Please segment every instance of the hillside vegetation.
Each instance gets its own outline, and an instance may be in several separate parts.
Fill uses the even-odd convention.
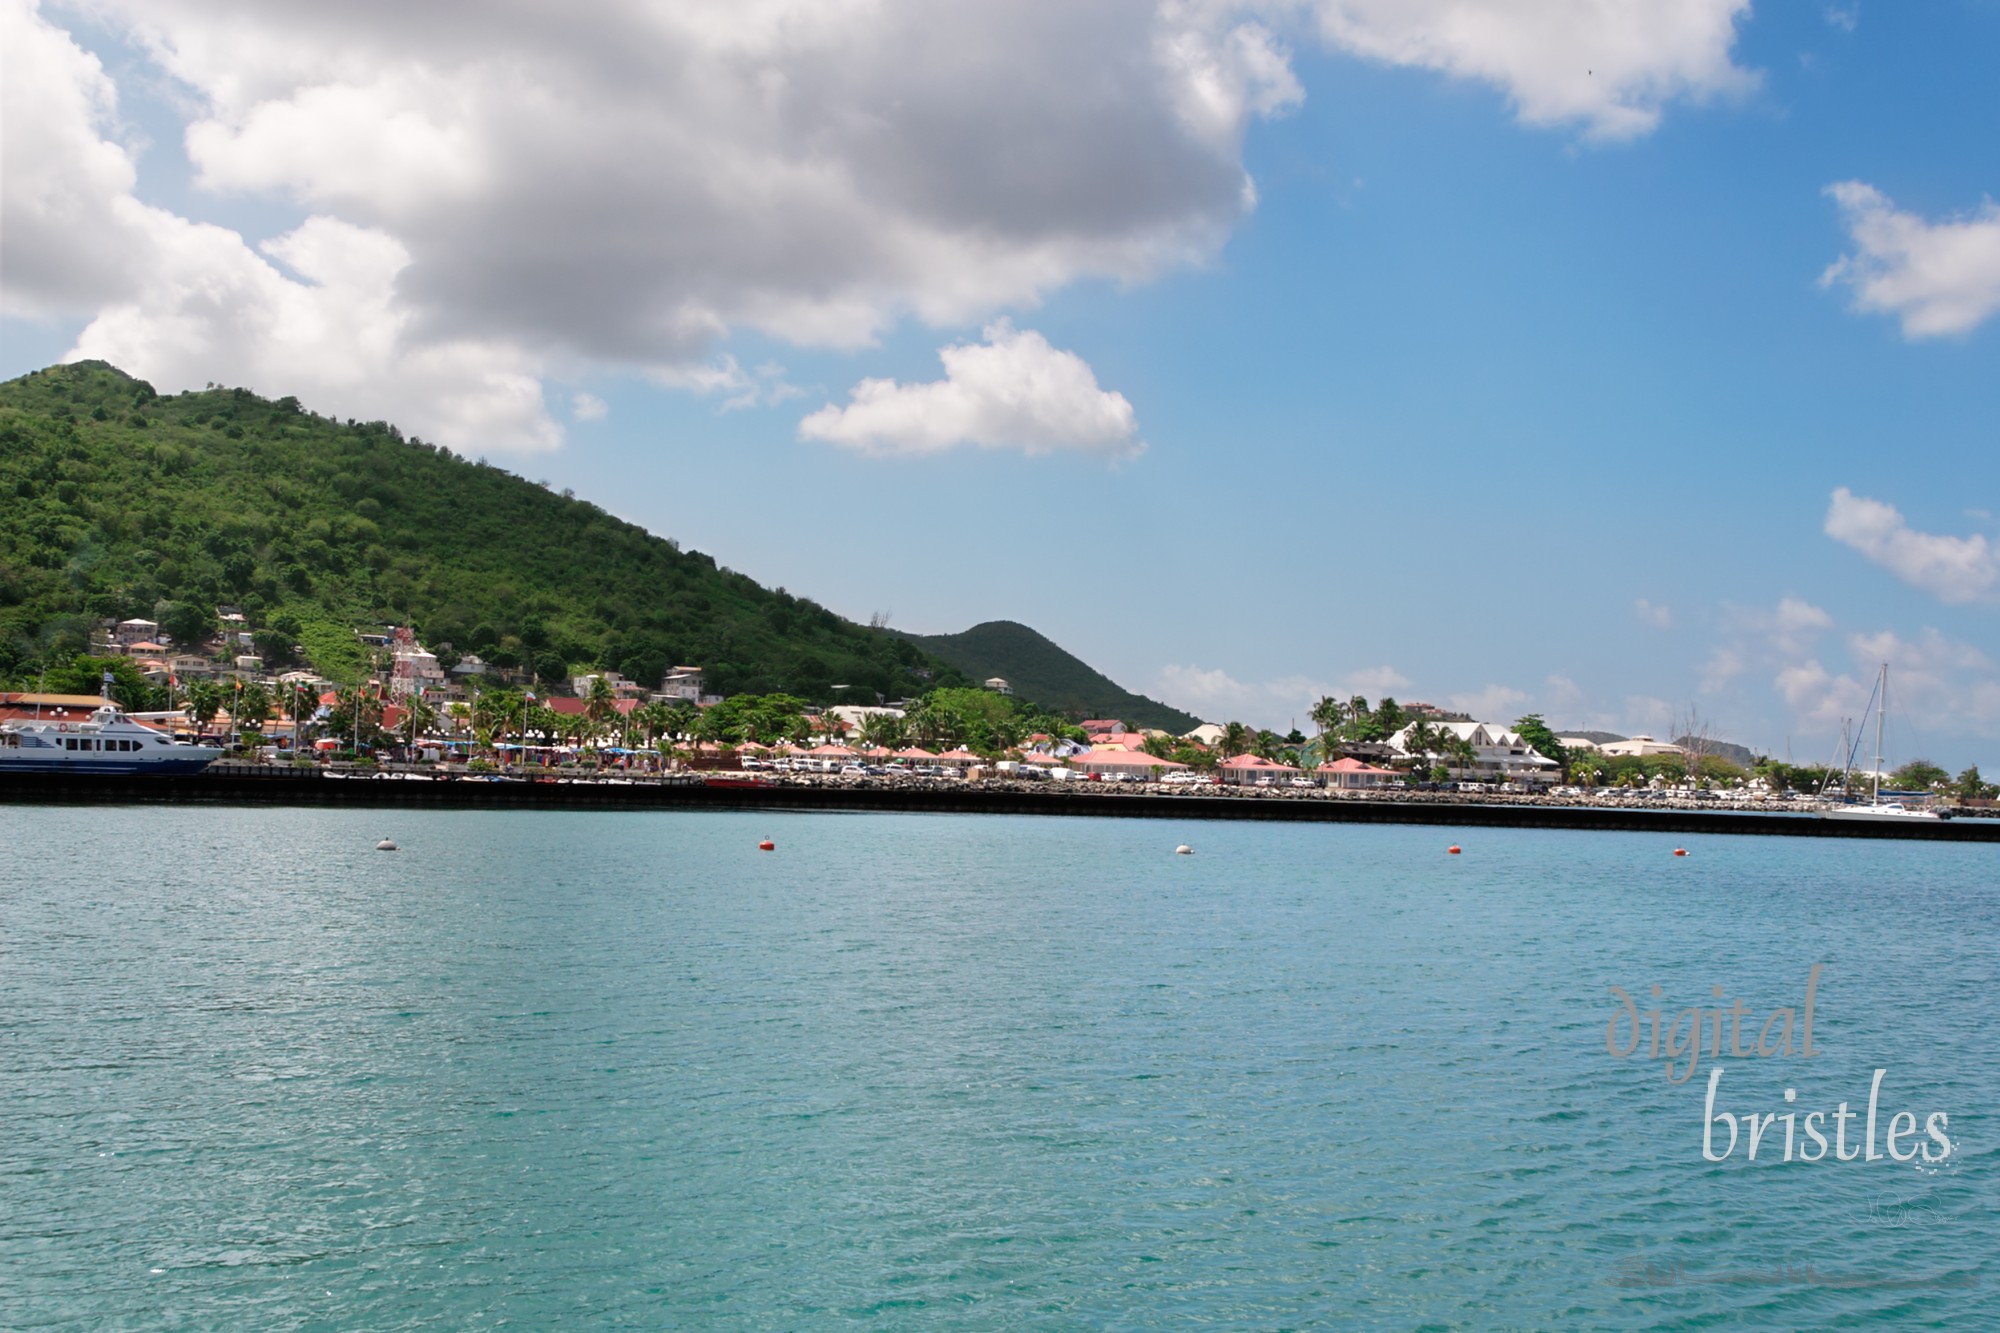
[[[170,624],[175,610],[239,604],[255,624],[276,626],[303,645],[315,668],[341,681],[363,669],[353,629],[370,624],[413,624],[425,640],[554,677],[593,664],[653,684],[676,662],[705,666],[710,688],[722,693],[786,692],[826,700],[834,683],[857,687],[847,698],[902,697],[962,678],[905,638],[853,624],[808,599],[769,589],[589,504],[408,437],[386,422],[348,423],[311,414],[290,397],[271,402],[239,388],[167,396],[99,361],[48,368],[0,385],[0,677],[20,682],[31,668],[75,657],[97,618],[145,617]]]
[[[991,621],[954,635],[906,635],[910,641],[977,682],[996,675],[1005,678],[1018,694],[1033,699],[1045,707],[1073,717],[1116,718],[1132,726],[1161,729],[1180,735],[1201,724],[1194,716],[1125,689],[1028,626],[1009,621]]]

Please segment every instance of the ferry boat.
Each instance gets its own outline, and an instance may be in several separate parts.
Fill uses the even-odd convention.
[[[173,774],[198,772],[223,753],[219,748],[183,743],[129,719],[117,705],[106,701],[84,721],[19,719],[0,722],[0,774],[34,772],[108,774]]]

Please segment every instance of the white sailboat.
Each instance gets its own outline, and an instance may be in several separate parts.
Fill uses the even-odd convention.
[[[1826,812],[1826,818],[1850,820],[1937,820],[1941,818],[1938,812],[1928,809],[1912,808],[1898,801],[1884,802],[1881,797],[1881,778],[1883,763],[1883,730],[1886,713],[1888,667],[1886,663],[1881,666],[1876,703],[1877,739],[1870,801],[1866,804],[1843,805]]]

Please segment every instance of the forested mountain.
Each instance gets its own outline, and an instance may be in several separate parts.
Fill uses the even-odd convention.
[[[903,637],[854,624],[809,600],[768,588],[586,503],[410,437],[385,422],[343,422],[308,413],[291,397],[271,402],[238,388],[165,395],[99,361],[43,369],[0,386],[0,676],[18,680],[35,664],[81,651],[94,620],[135,616],[167,622],[174,609],[239,604],[254,624],[277,626],[303,644],[315,668],[337,679],[351,678],[362,662],[353,630],[369,624],[414,624],[426,642],[530,667],[548,679],[593,664],[654,684],[676,662],[706,667],[710,688],[723,693],[782,691],[824,700],[835,683],[857,687],[847,698],[900,697],[962,678]]]
[[[910,640],[976,682],[996,675],[1007,679],[1017,694],[1033,699],[1045,707],[1075,717],[1116,718],[1132,726],[1163,729],[1181,735],[1199,725],[1201,719],[1125,689],[1028,626],[1009,621],[991,621],[952,635],[907,635]]]

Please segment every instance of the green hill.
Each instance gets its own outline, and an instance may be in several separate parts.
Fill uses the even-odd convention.
[[[1033,699],[1044,707],[1078,718],[1117,718],[1131,725],[1183,734],[1201,723],[1196,717],[1125,689],[1031,628],[1009,621],[990,621],[954,635],[905,635],[907,639],[976,682],[996,675],[1006,679],[1018,695]]]
[[[719,693],[784,691],[823,700],[836,682],[898,698],[959,677],[906,639],[851,623],[810,600],[768,588],[581,501],[409,437],[385,422],[341,422],[234,388],[167,396],[99,361],[49,368],[0,385],[0,678],[22,682],[33,665],[80,651],[100,618],[212,617],[217,604],[239,604],[251,620],[303,645],[313,666],[338,680],[362,669],[356,626],[411,623],[425,640],[552,677],[593,664],[653,683],[674,663],[700,664]]]

